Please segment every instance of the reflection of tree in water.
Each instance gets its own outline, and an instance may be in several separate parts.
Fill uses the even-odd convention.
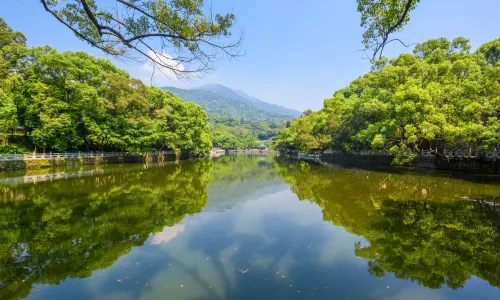
[[[164,226],[171,226],[181,221],[185,215],[199,212],[207,202],[206,187],[210,179],[212,163],[207,160],[183,162],[179,165],[170,165],[146,169],[120,169],[110,174],[20,186],[4,189],[4,194],[10,194],[9,199],[21,198],[22,200],[4,202],[0,204],[0,257],[1,261],[0,274],[0,299],[26,297],[30,292],[33,284],[56,284],[67,277],[82,278],[90,276],[93,271],[110,266],[119,257],[129,252],[133,246],[142,245],[151,233],[161,231]]]
[[[355,170],[335,169],[311,165],[301,162],[292,164],[278,161],[277,165],[283,178],[292,186],[292,190],[302,199],[306,199],[318,204],[322,209],[325,220],[344,227],[352,233],[363,236],[370,242],[369,246],[356,245],[356,255],[370,260],[368,264],[369,272],[373,275],[382,276],[387,272],[394,273],[396,277],[415,281],[427,287],[439,288],[445,285],[451,288],[460,288],[472,275],[486,280],[494,286],[500,286],[500,218],[499,209],[487,204],[484,200],[494,202],[500,193],[500,186],[479,184],[446,178],[388,174]],[[461,198],[480,199],[473,201],[465,200]]]
[[[356,246],[356,255],[369,259],[369,271],[372,275],[383,276],[385,272],[392,272],[399,278],[414,280],[425,286],[433,288],[439,288],[444,285],[454,289],[462,287],[472,275],[486,280],[494,286],[500,286],[500,217],[487,205],[465,201],[461,201],[454,203],[444,203],[384,201],[378,212],[378,220],[369,226],[359,228],[357,233],[363,235],[370,243],[368,247]]]

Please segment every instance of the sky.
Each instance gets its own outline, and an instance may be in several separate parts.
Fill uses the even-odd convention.
[[[306,109],[318,110],[322,107],[324,99],[331,97],[335,91],[346,86],[353,80],[370,70],[370,62],[364,59],[358,50],[363,48],[361,42],[363,30],[360,26],[360,19],[355,0],[310,0],[306,1],[274,0],[212,0],[213,10],[220,13],[233,12],[237,18],[235,32],[244,31],[243,50],[246,54],[238,59],[218,61],[216,70],[199,78],[183,81],[167,78],[156,71],[153,83],[161,87],[166,85],[187,88],[216,83],[240,90],[266,101],[302,111]],[[416,43],[438,37],[452,38],[459,36],[469,37],[473,50],[488,41],[500,37],[500,19],[498,15],[498,0],[421,0],[404,31],[394,36],[407,42]],[[109,59],[135,77],[151,84],[151,69],[143,63],[118,60],[108,56],[75,37],[72,33],[44,10],[40,2],[36,0],[4,0],[0,10],[0,15],[13,29],[24,33],[30,46],[49,45],[60,51],[86,51],[93,55]],[[392,43],[383,53],[390,57],[413,50]],[[114,0],[96,0],[103,4],[114,4]]]

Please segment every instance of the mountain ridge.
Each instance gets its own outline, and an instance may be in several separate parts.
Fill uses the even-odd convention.
[[[281,114],[285,115],[289,115],[295,118],[299,117],[302,113],[294,109],[288,108],[281,105],[270,103],[262,100],[256,97],[248,95],[247,93],[241,90],[235,90],[220,84],[209,84],[194,88],[191,89],[195,90],[199,90],[201,89],[210,90],[216,93],[232,98],[237,98],[248,102],[257,108],[261,110],[273,113]]]
[[[189,89],[185,89],[169,86],[162,87],[163,90],[168,90],[179,96],[186,101],[197,103],[208,113],[210,119],[236,119],[254,122],[277,122],[294,119],[300,115],[300,112],[277,105],[265,102],[257,98],[250,96],[242,91],[237,91],[219,84],[211,84]]]

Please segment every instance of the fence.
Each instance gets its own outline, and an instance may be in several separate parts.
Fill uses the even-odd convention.
[[[158,154],[167,155],[173,155],[176,153],[173,151],[164,151],[154,152],[136,153],[114,152],[83,152],[71,153],[67,152],[63,153],[37,153],[33,152],[32,154],[0,154],[0,161],[17,160],[31,160],[46,159],[50,160],[55,159],[71,159],[101,157],[115,157],[131,155],[160,155]]]

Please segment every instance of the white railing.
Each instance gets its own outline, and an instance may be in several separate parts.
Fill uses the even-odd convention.
[[[0,154],[0,161],[15,160],[27,160],[48,159],[50,160],[55,159],[78,158],[106,157],[115,157],[131,155],[156,155],[160,154],[165,155],[172,155],[176,153],[173,151],[148,152],[140,153],[136,153],[114,152],[102,152],[93,151],[89,152],[78,152],[72,153],[68,152],[60,153],[37,153],[33,152],[32,154]]]

